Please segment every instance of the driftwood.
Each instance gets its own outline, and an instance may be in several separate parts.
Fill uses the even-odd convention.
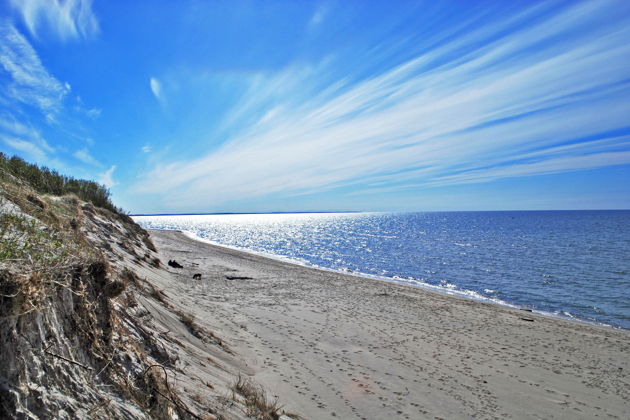
[[[184,267],[175,260],[169,260],[168,263],[168,265],[174,268],[177,268],[180,269]]]
[[[249,280],[253,279],[252,277],[242,276],[229,276],[227,275],[224,277],[228,280]]]

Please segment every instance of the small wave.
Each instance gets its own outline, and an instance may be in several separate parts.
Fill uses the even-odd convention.
[[[534,246],[536,235],[528,236],[529,231],[515,239],[497,217],[491,221],[500,226],[479,232],[472,230],[463,236],[459,219],[479,222],[479,217],[472,215],[441,216],[423,215],[419,222],[416,216],[392,215],[375,219],[325,215],[286,215],[220,216],[216,215],[133,217],[146,228],[180,230],[193,239],[299,265],[406,284],[508,306],[515,306],[499,300],[499,296],[532,309],[536,307],[559,311],[548,315],[571,319],[595,319],[630,326],[625,299],[627,291],[613,297],[607,292],[613,288],[623,290],[627,268],[615,260],[599,263],[569,264],[562,258],[566,241],[579,251],[582,242],[576,242],[570,234]],[[577,215],[558,213],[553,219],[564,223]],[[533,264],[521,264],[517,253],[529,248],[526,260]],[[591,305],[596,300],[607,306],[606,312]],[[609,283],[594,282],[603,271]],[[585,289],[593,292],[589,299],[581,298]],[[540,213],[533,213],[527,217],[540,218]],[[599,264],[607,267],[595,272]],[[449,281],[435,282],[441,278]]]
[[[351,274],[356,276],[387,281],[391,281],[402,284],[405,284],[446,294],[469,298],[478,301],[482,301],[510,307],[517,308],[517,306],[502,300],[485,296],[475,291],[460,288],[455,284],[444,281],[444,284],[436,285],[428,283],[423,279],[419,279],[412,277],[402,277],[397,275],[389,276],[376,275],[352,270],[347,267],[343,267],[335,269],[319,266],[304,259],[292,258],[266,252],[263,252],[250,249],[227,245],[201,237],[194,232],[190,231],[182,231],[183,234],[191,239],[210,244],[235,250],[254,254],[273,259],[306,267],[345,274]]]
[[[513,308],[520,308],[520,306],[512,304],[497,298],[485,296],[475,291],[461,288],[456,285],[445,280],[441,280],[440,285],[431,284],[421,279],[410,277],[402,277],[397,275],[389,276],[381,276],[354,271],[347,267],[343,267],[335,269],[319,266],[304,259],[292,258],[266,252],[263,252],[250,249],[227,245],[201,237],[193,231],[179,230],[188,238],[209,244],[249,253],[301,266],[307,267],[344,274],[349,274],[357,276],[408,285],[450,295],[462,297],[478,301],[496,304]],[[573,316],[569,317],[560,313],[539,311],[535,310],[538,313],[549,316],[557,316],[568,319],[582,320]],[[604,326],[610,326],[606,324],[597,324]]]

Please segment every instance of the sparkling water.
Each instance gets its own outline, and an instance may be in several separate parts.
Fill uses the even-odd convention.
[[[291,260],[302,264],[340,271],[377,277],[482,300],[528,308],[547,313],[630,329],[630,211],[516,211],[510,212],[363,213],[135,216],[135,220],[145,228],[183,230],[198,238],[219,244]]]

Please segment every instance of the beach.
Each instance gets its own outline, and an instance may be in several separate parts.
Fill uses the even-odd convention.
[[[185,268],[169,270],[174,274],[154,279],[173,303],[193,313],[196,319],[233,349],[251,379],[265,387],[271,395],[279,397],[286,410],[310,418],[586,418],[627,418],[630,414],[630,389],[629,368],[630,335],[628,331],[594,326],[383,281],[310,268],[193,240],[179,231],[150,231],[163,261],[174,259]],[[193,274],[201,274],[201,279],[193,280]]]

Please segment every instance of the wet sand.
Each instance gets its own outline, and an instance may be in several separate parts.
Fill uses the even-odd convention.
[[[173,258],[183,265],[183,269],[168,268],[172,275],[152,279],[166,291],[172,303],[195,314],[197,320],[227,343],[252,379],[280,398],[287,410],[312,419],[339,418],[343,419],[500,418],[630,418],[630,335],[628,331],[594,326],[451,296],[413,287],[309,268],[192,240],[177,231],[150,231],[163,263]],[[198,272],[202,280],[192,280]]]

